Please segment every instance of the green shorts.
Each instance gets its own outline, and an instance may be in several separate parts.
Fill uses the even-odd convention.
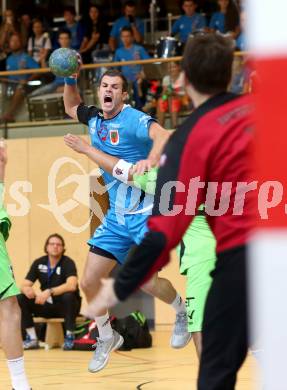
[[[0,301],[10,297],[18,295],[20,291],[17,287],[13,274],[11,262],[8,255],[4,238],[2,233],[0,231]]]
[[[205,303],[206,299],[212,280],[210,273],[215,267],[215,258],[196,264],[192,266],[188,269],[186,274],[187,278],[186,283],[186,306],[188,318],[188,332],[199,332],[202,330],[202,326]]]
[[[203,315],[206,297],[210,287],[212,279],[209,273],[214,269],[216,260],[216,241],[209,227],[204,214],[196,216],[186,232],[177,251],[180,259],[180,273],[187,277],[186,292],[186,303],[188,318],[188,330],[191,332],[198,332],[202,330]],[[198,212],[203,209],[201,205]]]

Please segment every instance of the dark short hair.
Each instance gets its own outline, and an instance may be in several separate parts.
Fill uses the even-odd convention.
[[[100,9],[101,7],[99,5],[95,4],[90,4],[88,9],[91,10],[89,9],[96,8],[100,13]]]
[[[18,37],[19,40],[21,45],[21,48],[23,48],[23,44],[22,35],[21,37],[20,33],[16,32],[13,32],[9,38],[9,43],[11,39],[11,38],[15,36]]]
[[[198,0],[182,0],[181,5],[182,7],[184,3],[187,2],[192,2],[196,5],[198,5]]]
[[[103,77],[107,76],[112,77],[120,77],[122,80],[122,90],[123,92],[127,92],[128,90],[128,82],[125,76],[119,70],[114,68],[110,68],[105,72],[103,74],[100,78],[99,81],[99,85],[100,87]]]
[[[193,37],[189,38],[185,48],[182,63],[182,68],[188,80],[197,91],[201,93],[212,94],[217,94],[226,90],[231,79],[232,67],[234,48],[232,40],[221,35],[212,33],[208,33],[206,34],[199,34]]]
[[[64,29],[60,29],[58,33],[58,37],[59,39],[60,35],[64,34],[68,35],[71,40],[71,34],[70,30],[63,28]]]
[[[32,21],[32,25],[33,27],[35,23],[40,23],[43,27],[43,21],[39,18],[34,18]]]
[[[64,9],[63,13],[68,12],[69,12],[75,16],[76,16],[76,14],[75,7],[71,6],[66,6]]]
[[[130,32],[131,34],[132,35],[133,35],[133,31],[132,31],[131,27],[125,26],[121,29],[120,33],[124,32],[127,31],[125,32]]]
[[[124,7],[128,7],[126,6],[131,7],[136,7],[136,5],[135,1],[131,0],[127,0],[124,4]]]
[[[65,242],[62,236],[56,233],[49,235],[45,242],[44,249],[44,251],[47,255],[48,251],[47,253],[47,247],[51,238],[58,238],[62,243],[63,249],[62,254],[66,253],[65,252]]]

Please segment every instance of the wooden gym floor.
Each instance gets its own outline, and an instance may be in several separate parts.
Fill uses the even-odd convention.
[[[179,350],[174,350],[169,347],[169,341],[170,331],[158,331],[153,334],[154,348],[135,350],[128,352],[113,352],[108,367],[96,374],[92,374],[87,371],[87,364],[91,356],[91,352],[82,352],[78,351],[66,352],[61,349],[26,351],[25,356],[26,367],[33,390],[42,390],[46,389],[57,390],[88,390],[92,389],[103,390],[171,390],[175,389],[182,390],[195,390],[198,364],[192,341],[186,348]],[[255,377],[256,363],[252,356],[248,355],[244,365],[240,371],[236,390],[252,390],[256,388],[256,381]],[[0,390],[11,390],[9,378],[3,351],[0,349]]]

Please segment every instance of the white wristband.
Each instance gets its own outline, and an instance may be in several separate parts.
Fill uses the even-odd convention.
[[[114,166],[112,174],[115,178],[127,184],[129,176],[129,171],[133,164],[129,163],[126,161],[122,159],[120,160],[119,160],[115,166]]]

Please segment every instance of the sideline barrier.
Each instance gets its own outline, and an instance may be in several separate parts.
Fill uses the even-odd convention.
[[[93,104],[97,104],[97,95],[95,74],[97,69],[103,68],[116,67],[128,65],[153,65],[146,74],[147,79],[161,79],[160,75],[166,73],[166,65],[171,62],[181,62],[182,56],[176,57],[162,58],[153,58],[145,60],[116,62],[98,63],[82,65],[78,85],[85,101],[88,105]],[[19,129],[24,129],[31,128],[35,129],[44,126],[43,134],[39,132],[39,136],[48,135],[57,135],[49,130],[47,126],[75,125],[77,121],[67,120],[63,112],[60,116],[55,115],[53,120],[48,119],[49,117],[48,112],[43,114],[42,111],[48,108],[43,107],[39,107],[40,113],[31,113],[31,109],[37,109],[36,105],[29,104],[30,100],[28,93],[25,102],[16,114],[16,122],[0,123],[0,131],[5,138],[14,138],[18,135],[14,133]],[[2,86],[2,95],[0,95],[0,108],[3,114],[9,102],[9,81],[8,76],[26,75],[37,74],[42,75],[50,72],[50,68],[40,68],[38,69],[24,69],[16,71],[4,71],[0,72],[0,89]],[[240,72],[244,61],[243,58],[249,53],[245,52],[234,52],[234,74]],[[28,132],[24,131],[18,137],[25,137],[30,136]],[[45,120],[36,120],[44,118],[45,116]],[[28,118],[35,119],[29,121]],[[13,135],[10,134],[15,130]],[[41,99],[43,100],[45,104],[45,99]]]

